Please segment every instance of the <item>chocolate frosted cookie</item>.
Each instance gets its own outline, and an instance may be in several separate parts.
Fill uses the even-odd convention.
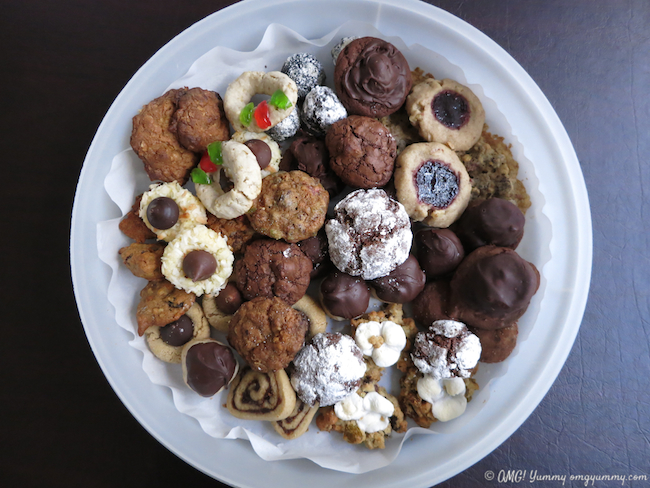
[[[368,307],[371,294],[369,289],[364,280],[358,277],[354,277],[342,272],[335,271],[322,281],[320,287],[320,292],[321,302],[326,313],[335,320],[342,320],[355,318],[365,313]]]
[[[499,329],[512,324],[524,314],[540,283],[540,275],[535,266],[523,259],[512,249],[493,246],[483,246],[472,252],[457,269],[451,282],[451,301],[454,313],[459,319],[473,327],[487,329]]]
[[[378,299],[390,303],[406,303],[412,301],[424,288],[426,281],[425,273],[421,269],[415,256],[409,255],[405,262],[397,267],[386,276],[375,279],[370,283]]]
[[[450,293],[449,281],[445,280],[438,280],[428,282],[421,293],[412,301],[413,318],[422,325],[427,326],[431,325],[435,321],[452,319],[453,317],[450,313],[449,297]]]
[[[344,185],[330,167],[330,155],[324,140],[315,137],[301,136],[295,138],[289,147],[285,150],[279,168],[285,171],[298,170],[302,171],[319,180],[331,197],[336,196],[343,189]]]
[[[336,91],[341,101],[350,114],[364,115],[371,117],[382,117],[397,111],[403,104],[412,86],[411,72],[408,63],[400,51],[392,44],[380,39],[371,37],[363,37],[352,41],[341,51],[337,58],[334,79]]]
[[[516,249],[523,236],[524,231],[525,217],[516,205],[506,200],[499,198],[473,200],[455,225],[455,232],[468,252],[485,245],[492,245]]]
[[[415,234],[415,241],[417,248],[417,254],[420,265],[425,272],[428,280],[443,276],[455,270],[464,258],[465,254],[463,246],[461,242],[454,232],[449,229],[423,229]]]
[[[393,173],[395,158],[397,154],[395,141],[387,128],[380,122],[374,118],[361,116],[350,116],[333,124],[328,131],[325,140],[330,156],[330,164],[335,173],[349,186],[361,188],[383,187],[390,179]]]

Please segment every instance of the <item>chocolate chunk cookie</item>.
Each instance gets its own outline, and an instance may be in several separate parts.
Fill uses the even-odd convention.
[[[141,335],[151,326],[157,326],[162,327],[178,319],[188,311],[196,299],[196,295],[176,288],[168,281],[165,280],[161,281],[149,282],[140,293],[141,299],[138,305],[136,315],[138,326],[138,334]]]

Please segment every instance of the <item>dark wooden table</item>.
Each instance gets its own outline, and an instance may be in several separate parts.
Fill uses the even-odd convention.
[[[51,1],[2,1],[0,10],[1,68],[0,130],[6,183],[2,194],[3,236],[1,240],[3,305],[0,428],[0,487],[134,487],[223,486],[178,459],[150,436],[123,406],[106,381],[86,341],[72,294],[68,255],[69,224],[75,186],[88,146],[107,109],[134,72],[168,40],[205,16],[233,2],[223,1],[139,0]],[[480,29],[507,50],[530,74],[550,100],[575,145],[589,191],[594,227],[594,263],[589,302],[577,341],[556,383],[530,418],[496,451],[442,486],[493,486],[483,479],[487,470],[537,470],[538,474],[650,475],[650,163],[650,3],[644,0],[430,0]],[[626,482],[622,486],[650,486],[650,481]],[[554,482],[539,482],[534,486],[559,486]],[[603,480],[593,486],[615,486]]]

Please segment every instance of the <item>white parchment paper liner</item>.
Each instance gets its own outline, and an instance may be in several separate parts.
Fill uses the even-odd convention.
[[[244,421],[232,417],[224,407],[226,391],[209,399],[202,398],[183,384],[180,365],[171,365],[154,358],[143,337],[138,337],[135,314],[140,292],[147,282],[133,276],[120,261],[117,250],[132,243],[117,227],[121,218],[98,223],[98,256],[113,269],[108,291],[108,299],[114,308],[117,325],[134,334],[129,345],[143,352],[142,367],[153,383],[171,388],[175,406],[179,411],[196,419],[207,434],[213,437],[231,439],[248,439],[256,453],[265,460],[308,458],[322,467],[350,473],[363,473],[389,465],[398,455],[405,440],[416,434],[439,434],[433,442],[445,442],[445,437],[460,429],[477,414],[489,398],[491,382],[499,380],[507,371],[508,361],[493,365],[481,364],[476,378],[480,386],[464,415],[447,423],[435,422],[430,429],[411,427],[406,434],[394,434],[387,440],[385,449],[371,451],[363,447],[347,444],[338,433],[319,432],[314,422],[306,434],[295,440],[287,441],[277,434],[268,422]],[[253,52],[239,52],[220,47],[214,48],[196,61],[185,75],[171,84],[167,89],[197,86],[224,94],[228,84],[244,71],[253,70],[267,71],[279,70],[287,56],[299,52],[310,52],[320,60],[326,71],[328,85],[332,86],[333,67],[330,50],[342,37],[351,35],[380,37],[393,43],[403,52],[412,69],[418,66],[438,78],[451,78],[469,86],[482,101],[491,131],[502,136],[511,144],[514,157],[520,164],[519,178],[523,180],[533,203],[527,214],[526,233],[517,251],[521,256],[535,264],[542,274],[542,284],[527,313],[520,321],[519,342],[526,339],[537,317],[546,284],[543,268],[550,258],[551,223],[542,211],[544,203],[532,163],[491,95],[502,103],[507,103],[507,94],[485,94],[479,80],[467,80],[462,69],[440,55],[420,45],[406,46],[399,38],[386,36],[368,23],[349,22],[320,39],[308,40],[286,27],[276,24],[270,25],[258,47]],[[129,147],[114,157],[111,169],[105,180],[105,189],[124,214],[128,212],[136,196],[146,190],[151,183],[143,170],[142,163]],[[398,372],[394,371],[381,380],[393,394],[398,395]],[[134,114],[141,108],[133,107]]]

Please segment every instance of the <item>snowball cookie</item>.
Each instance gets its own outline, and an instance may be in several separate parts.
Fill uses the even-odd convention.
[[[258,232],[275,239],[283,239],[291,243],[297,242],[316,235],[324,223],[329,202],[329,194],[318,180],[301,171],[275,173],[263,178],[261,191],[255,202],[251,211],[248,215],[251,226]]]
[[[210,328],[201,306],[195,302],[186,313],[174,321],[162,327],[154,326],[148,328],[145,332],[145,338],[150,349],[155,356],[165,362],[179,364],[181,363],[181,356],[184,345],[193,339],[205,339],[210,337]]]
[[[181,233],[166,246],[161,259],[163,275],[177,288],[194,293],[198,296],[205,294],[216,294],[225,287],[233,269],[234,256],[224,237],[202,225],[198,225]]]
[[[445,145],[438,143],[417,143],[409,146],[398,155],[395,172],[395,183],[397,198],[404,206],[409,216],[415,221],[421,221],[430,227],[446,228],[459,218],[468,205],[471,192],[471,181],[465,167],[456,154]]]
[[[309,326],[309,322],[303,314],[291,307],[283,300],[277,297],[270,298],[258,297],[244,303],[234,315],[229,325],[228,342],[246,361],[253,370],[265,372],[284,370],[303,346]]]
[[[338,98],[333,90],[325,86],[316,86],[306,96],[302,106],[301,117],[301,121],[305,130],[310,134],[316,136],[324,136],[332,124],[348,115],[345,108]]]
[[[337,58],[334,76],[335,88],[339,98],[350,114],[362,115],[379,118],[396,112],[403,104],[412,86],[411,72],[408,63],[400,51],[392,44],[380,39],[371,37],[364,37],[352,41],[341,51]]]
[[[315,86],[324,84],[326,75],[322,65],[312,54],[303,52],[294,54],[288,57],[280,71],[290,77],[296,84],[298,91],[298,98],[303,99],[311,90]]]
[[[221,152],[223,160],[221,167],[234,186],[225,193],[219,182],[221,169],[208,174],[213,181],[209,184],[195,184],[196,194],[206,208],[218,218],[233,219],[248,212],[260,192],[262,185],[262,179],[259,165],[255,154],[244,144],[234,141],[226,141],[221,143]]]
[[[362,352],[351,337],[340,333],[322,333],[316,335],[308,345],[301,349],[294,359],[294,368],[291,374],[291,383],[297,395],[302,401],[311,406],[319,403],[321,407],[333,405],[354,391],[360,386],[362,378],[366,371],[366,365],[364,361]]]
[[[406,107],[411,124],[417,128],[421,136],[430,142],[438,142],[446,144],[455,151],[465,151],[470,149],[480,138],[485,120],[485,113],[480,101],[469,88],[449,79],[441,80],[428,79],[414,86],[406,101]]]
[[[457,269],[451,281],[451,303],[454,310],[453,314],[470,326],[485,329],[499,329],[510,325],[519,319],[525,312],[540,283],[540,274],[535,266],[522,258],[513,249],[493,246],[483,246],[470,253]]]
[[[186,92],[186,89],[172,89],[143,107],[138,114],[133,117],[133,127],[130,141],[131,147],[144,164],[144,169],[151,180],[158,180],[166,182],[178,181],[182,186],[189,178],[190,172],[199,161],[199,155],[181,146],[175,134],[170,131],[172,117],[177,108],[179,97]]]
[[[355,276],[360,276],[367,281],[387,275],[406,260],[409,254],[413,237],[409,218],[402,204],[392,199],[382,189],[361,189],[350,193],[334,207],[334,219],[328,221],[326,225],[330,256],[333,263],[340,271]]]
[[[271,239],[261,239],[252,242],[245,249],[244,256],[236,262],[235,267],[236,280],[237,286],[245,299],[249,300],[259,296],[269,297],[277,296],[283,299],[287,304],[292,305],[305,295],[310,282],[310,273],[312,269],[312,262],[300,249],[297,245]]]
[[[157,238],[168,242],[174,239],[184,230],[199,224],[207,224],[206,210],[201,201],[188,190],[183,188],[176,182],[170,182],[150,186],[150,190],[144,193],[140,201],[139,216],[147,227],[156,234]]]
[[[325,140],[330,156],[330,166],[343,182],[352,187],[365,188],[383,187],[390,179],[393,173],[395,158],[397,154],[395,141],[389,130],[379,121],[373,118],[362,116],[350,116],[333,124],[328,131]]]
[[[290,138],[295,135],[300,127],[300,110],[297,105],[294,110],[287,117],[277,124],[264,132],[278,143]]]
[[[282,155],[280,148],[277,142],[265,133],[256,133],[248,131],[237,131],[232,136],[232,140],[242,143],[248,147],[252,151],[256,158],[261,171],[262,178],[278,171]]]
[[[229,85],[224,96],[224,108],[227,117],[235,131],[248,130],[254,132],[262,132],[276,125],[289,116],[296,106],[298,94],[295,82],[285,74],[278,71],[268,72],[246,71]],[[257,124],[256,117],[252,116],[250,122],[246,127],[240,119],[241,112],[256,94],[272,96],[279,89],[289,98],[290,105],[284,110],[267,103],[268,111],[268,117],[270,125],[262,128]]]
[[[190,89],[181,95],[178,100],[178,107],[173,116],[170,126],[170,131],[176,135],[181,145],[192,152],[203,153],[209,144],[215,141],[226,141],[230,135],[229,125],[224,112],[222,99],[218,93],[196,87]]]

